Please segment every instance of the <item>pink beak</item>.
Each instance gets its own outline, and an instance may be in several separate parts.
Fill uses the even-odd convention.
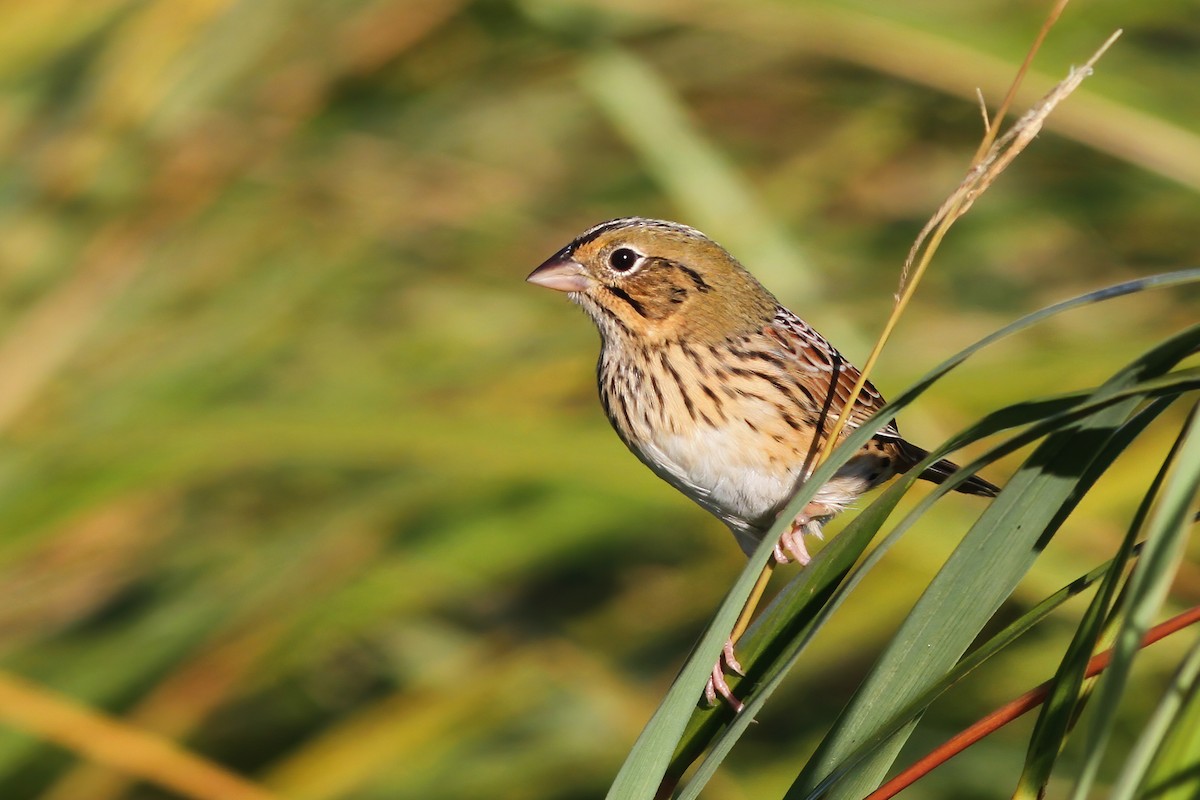
[[[528,282],[548,288],[564,292],[576,292],[585,291],[589,286],[591,281],[582,265],[565,254],[560,253],[553,256],[538,267],[526,278]]]

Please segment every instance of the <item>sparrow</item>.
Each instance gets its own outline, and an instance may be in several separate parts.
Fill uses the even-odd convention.
[[[816,459],[861,373],[810,325],[780,303],[733,255],[695,228],[669,221],[626,216],[590,227],[535,269],[526,280],[564,293],[593,320],[602,338],[597,373],[600,399],[608,419],[625,445],[653,472],[724,522],[746,554],[752,554],[789,500],[814,469]],[[894,420],[889,422],[823,485],[774,546],[776,561],[810,562],[804,535],[820,536],[823,525],[866,492],[918,464],[929,452],[903,438]],[[839,440],[886,404],[877,389],[868,381],[854,400]],[[939,484],[959,469],[952,461],[942,460],[925,469],[919,477]],[[973,475],[955,490],[991,498],[999,488]]]

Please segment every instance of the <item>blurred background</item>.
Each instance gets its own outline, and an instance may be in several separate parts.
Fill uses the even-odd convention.
[[[611,432],[594,393],[597,333],[563,297],[523,283],[530,269],[593,222],[630,214],[680,219],[724,242],[785,302],[860,362],[880,328],[911,240],[963,174],[982,132],[976,86],[994,110],[1048,10],[1048,2],[676,2],[672,0],[242,0],[8,0],[0,11],[0,669],[185,746],[290,798],[586,798],[600,795],[744,560],[726,529],[641,467]],[[950,354],[1017,316],[1085,289],[1200,262],[1200,13],[1194,3],[1099,0],[1070,6],[1036,61],[1022,109],[1120,27],[1126,32],[1084,87],[951,234],[874,377],[892,395]],[[982,505],[956,496],[891,554],[813,648],[705,795],[714,798],[779,797],[929,576]],[[1200,294],[1149,293],[1062,317],[986,352],[936,387],[902,421],[909,438],[932,445],[1002,403],[1093,385],[1161,337],[1196,321]],[[1011,602],[1013,614],[1109,557],[1168,442],[1167,424],[1100,484]],[[0,798],[95,800],[176,796],[95,765],[0,718]],[[937,705],[911,744],[914,755],[1054,672],[1079,602]],[[1029,727],[1016,726],[977,747],[911,791],[911,797],[992,797],[1016,775]],[[1169,641],[1136,673],[1152,706],[1180,650]],[[1200,573],[1187,566],[1174,602],[1198,602]]]

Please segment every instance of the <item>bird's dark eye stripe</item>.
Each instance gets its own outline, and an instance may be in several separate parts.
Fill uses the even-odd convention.
[[[683,264],[676,262],[671,262],[680,270],[686,274],[700,292],[705,293],[711,291],[712,287],[704,281],[700,274],[693,269]]]
[[[611,294],[625,302],[638,314],[643,317],[648,317],[645,309],[642,304],[635,300],[625,291],[619,287],[613,286],[607,286],[606,288]]]

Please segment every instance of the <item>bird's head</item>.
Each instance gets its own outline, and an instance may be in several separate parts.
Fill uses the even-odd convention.
[[[715,343],[748,330],[757,329],[773,315],[777,301],[724,248],[695,229],[677,223],[633,217],[611,220],[590,228],[532,272],[527,281],[566,293],[589,313],[605,337],[624,335],[652,341],[686,337],[693,341]]]

